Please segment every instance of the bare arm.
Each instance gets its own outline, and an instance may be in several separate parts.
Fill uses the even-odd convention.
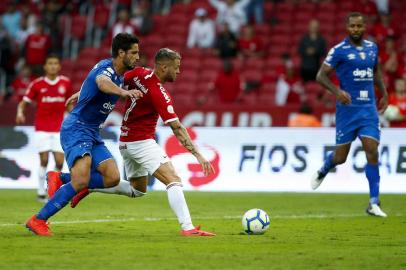
[[[378,107],[379,113],[383,113],[386,109],[388,106],[388,94],[386,88],[384,84],[381,68],[379,63],[375,66],[374,71],[374,83],[378,89],[381,95],[381,99],[379,101]]]
[[[22,100],[18,105],[17,109],[16,122],[18,124],[24,124],[26,120],[25,116],[25,112],[28,102],[24,100]]]
[[[351,103],[351,99],[350,95],[346,92],[336,87],[331,81],[329,77],[329,76],[333,70],[333,68],[323,63],[317,74],[316,80],[319,83],[323,86],[331,93],[335,96],[336,96],[337,100],[344,104],[349,104]]]
[[[207,175],[214,172],[214,169],[209,161],[208,161],[202,156],[197,148],[192,141],[185,127],[181,124],[179,120],[175,120],[175,121],[168,122],[174,134],[179,142],[192,154],[196,157],[198,161],[202,166],[204,174]]]
[[[117,95],[124,98],[130,97],[128,98],[134,98],[138,99],[138,98],[142,97],[142,92],[138,90],[125,90],[119,87],[111,81],[111,79],[106,76],[102,75],[99,75],[96,79],[96,83],[100,91],[104,92],[104,93]]]

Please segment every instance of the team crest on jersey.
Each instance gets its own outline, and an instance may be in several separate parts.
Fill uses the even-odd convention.
[[[361,59],[364,60],[366,59],[366,54],[364,52],[360,52],[359,54]]]
[[[58,93],[62,95],[65,94],[66,90],[64,86],[59,86],[58,91]]]
[[[168,107],[167,105],[167,111],[172,114],[174,114],[174,110],[173,106],[169,105]]]
[[[351,53],[347,55],[348,59],[351,60],[355,59],[356,57],[356,55],[352,53]]]

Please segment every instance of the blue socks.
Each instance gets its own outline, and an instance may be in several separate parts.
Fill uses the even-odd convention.
[[[90,189],[104,188],[104,184],[102,175],[98,172],[96,171],[92,171],[90,177],[90,179],[88,187]]]
[[[92,171],[90,177],[89,185],[89,189],[102,188],[104,188],[103,178],[101,174],[100,173],[96,171]],[[60,178],[64,184],[69,183],[71,180],[71,174],[69,173],[61,173]]]
[[[76,191],[72,188],[71,182],[60,187],[56,192],[53,198],[47,202],[37,215],[37,218],[43,220],[47,220],[52,216],[58,212],[60,210],[76,195]]]
[[[322,175],[327,175],[330,170],[335,167],[335,164],[333,164],[333,158],[334,152],[330,152],[326,157],[323,165],[319,171]]]
[[[367,164],[365,167],[365,173],[369,183],[370,200],[370,204],[378,204],[379,202],[379,192],[380,180],[379,169],[378,165]]]
[[[60,177],[61,181],[65,184],[71,181],[71,174],[69,173],[61,173]]]

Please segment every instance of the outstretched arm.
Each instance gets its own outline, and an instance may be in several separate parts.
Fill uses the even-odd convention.
[[[379,62],[378,63],[374,69],[374,83],[377,87],[381,95],[381,99],[379,100],[378,109],[381,114],[385,111],[388,106],[388,94],[386,88],[384,84],[381,68]]]
[[[174,134],[178,140],[189,152],[195,156],[198,161],[202,166],[203,171],[205,175],[208,175],[214,172],[214,169],[210,162],[208,161],[202,156],[197,148],[192,141],[186,129],[181,123],[179,120],[175,120],[168,123],[170,126]]]
[[[329,77],[330,73],[333,71],[333,68],[328,65],[323,63],[317,74],[316,80],[319,83],[323,86],[331,93],[336,96],[337,100],[346,105],[351,103],[351,96],[346,92],[336,87],[331,81]]]
[[[104,92],[104,93],[117,95],[124,98],[128,97],[130,98],[134,98],[138,99],[138,98],[142,97],[142,92],[138,90],[125,90],[113,83],[109,77],[103,75],[99,75],[96,79],[96,83],[100,91]]]

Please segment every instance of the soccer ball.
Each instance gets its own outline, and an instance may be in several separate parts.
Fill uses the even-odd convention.
[[[242,226],[244,231],[248,234],[253,234],[257,235],[260,234],[264,234],[265,232],[269,227],[270,223],[270,219],[267,213],[260,209],[258,209],[254,208],[256,209],[251,209],[247,211],[244,215],[242,219]]]
[[[389,121],[398,119],[400,115],[400,112],[398,107],[393,105],[389,105],[385,111],[384,113],[384,117]]]

